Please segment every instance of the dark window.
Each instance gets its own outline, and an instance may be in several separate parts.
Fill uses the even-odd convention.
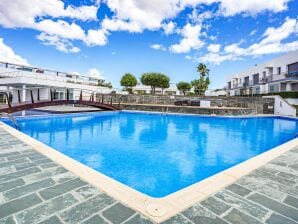
[[[249,84],[249,76],[248,76],[244,78],[244,86],[248,86]]]
[[[277,74],[280,75],[281,73],[281,67],[278,67],[277,70]]]
[[[298,75],[298,62],[291,64],[288,65],[288,74],[293,75]]]
[[[258,84],[259,82],[259,74],[254,74],[253,77],[253,84]]]
[[[228,89],[231,89],[231,82],[228,82]]]

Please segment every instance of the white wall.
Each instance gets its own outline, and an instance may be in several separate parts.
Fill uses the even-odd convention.
[[[290,104],[294,105],[298,105],[298,98],[286,98],[285,100]]]
[[[277,95],[273,95],[275,96],[265,96],[262,98],[274,98],[274,114],[277,115],[292,116],[296,116],[296,108],[291,105],[281,97]]]

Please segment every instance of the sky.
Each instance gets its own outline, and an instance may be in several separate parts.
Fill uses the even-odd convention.
[[[119,81],[122,75],[128,72],[133,74],[138,78],[145,72],[161,72],[169,76],[172,84],[181,81],[190,81],[198,78],[196,67],[198,63],[205,63],[210,70],[211,89],[224,87],[228,77],[251,67],[298,48],[298,0],[123,0],[12,0],[0,0],[0,61],[24,64],[61,71],[78,73],[95,77],[102,77],[116,88],[120,87]]]

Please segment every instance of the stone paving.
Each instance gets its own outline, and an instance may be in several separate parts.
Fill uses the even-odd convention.
[[[75,223],[90,224],[118,224],[122,223],[129,224],[148,224],[153,223],[140,214],[82,180],[75,175],[36,151],[31,147],[27,145],[0,128],[0,224],[5,223],[32,224],[36,223],[45,224]],[[164,224],[228,224],[239,224],[243,223],[256,224],[260,223],[277,224],[287,224],[298,223],[298,147],[297,147],[237,181],[233,184],[207,198],[164,222]]]

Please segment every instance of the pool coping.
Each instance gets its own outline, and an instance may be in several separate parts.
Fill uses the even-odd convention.
[[[217,191],[234,182],[238,179],[265,164],[275,158],[292,149],[298,145],[298,138],[296,138],[276,147],[234,166],[176,192],[162,198],[154,198],[144,194],[113,179],[67,156],[37,140],[11,127],[0,121],[0,127],[25,143],[31,146],[36,150],[64,167],[92,185],[96,186],[101,190],[135,210],[141,213],[153,221],[158,223],[166,220],[191,206],[196,203],[206,198]]]

